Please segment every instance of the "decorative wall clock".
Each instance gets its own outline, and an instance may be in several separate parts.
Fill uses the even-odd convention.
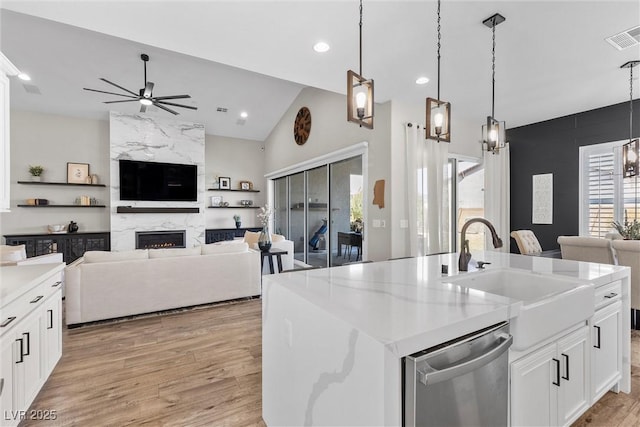
[[[297,144],[301,145],[305,144],[310,135],[311,123],[311,115],[310,110],[306,107],[302,107],[297,113],[294,125],[294,137]]]

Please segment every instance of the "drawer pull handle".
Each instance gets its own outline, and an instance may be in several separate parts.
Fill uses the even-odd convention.
[[[23,358],[24,354],[23,353],[24,348],[23,347],[24,345],[23,340],[21,337],[20,339],[16,339],[20,344],[19,358],[20,359],[15,362],[16,364],[23,363],[24,359]]]
[[[59,281],[55,282],[52,286],[52,287],[56,287],[62,284],[62,281]]]
[[[615,297],[619,294],[611,292],[613,293],[611,293],[609,294],[604,296],[604,298],[610,299]]]
[[[0,324],[0,327],[5,327],[7,326],[17,318],[14,316],[10,317],[9,317],[4,321]]]
[[[40,295],[38,296],[31,301],[29,302],[32,303],[36,303],[42,299],[43,297],[44,296]]]
[[[600,335],[601,330],[600,326],[595,326],[594,324],[594,328],[596,328],[597,332],[597,339],[596,337],[597,344],[594,345],[594,347],[600,349],[601,347],[601,333]]]
[[[49,309],[51,310],[47,310],[48,318],[48,322],[47,329],[53,329],[53,310]]]
[[[556,381],[552,381],[552,384],[558,386],[560,386],[560,362],[558,359],[554,358],[551,360],[555,363],[556,367]]]
[[[30,334],[29,332],[25,332],[24,334],[23,332],[23,336],[26,336],[26,353],[23,354],[23,356],[27,356],[30,355]]]
[[[568,381],[569,379],[569,357],[568,355],[563,353],[562,355],[565,359],[566,365],[565,363],[566,369],[566,376],[562,376],[562,378]]]

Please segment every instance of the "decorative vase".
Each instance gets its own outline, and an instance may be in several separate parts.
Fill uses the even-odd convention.
[[[78,225],[74,221],[70,221],[69,226],[68,224],[67,230],[69,233],[73,233],[78,231]]]
[[[41,176],[31,176],[31,181],[34,182],[41,182]]]
[[[269,251],[272,245],[271,238],[269,230],[268,225],[264,225],[262,229],[258,238],[258,246],[260,250],[264,252]]]
[[[235,225],[238,230],[241,226],[241,222],[240,221],[236,221],[235,224]]]

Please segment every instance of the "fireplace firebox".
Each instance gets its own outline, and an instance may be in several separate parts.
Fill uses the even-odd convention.
[[[174,248],[186,248],[186,234],[185,230],[174,230],[172,231],[154,231],[136,232],[136,249],[151,249]]]

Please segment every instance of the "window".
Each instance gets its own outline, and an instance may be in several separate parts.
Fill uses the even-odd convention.
[[[622,223],[638,219],[638,177],[622,179],[622,159],[621,146],[627,141],[617,141],[609,143],[580,147],[580,224],[579,233],[586,236],[603,237],[612,230],[612,222],[616,221]]]

